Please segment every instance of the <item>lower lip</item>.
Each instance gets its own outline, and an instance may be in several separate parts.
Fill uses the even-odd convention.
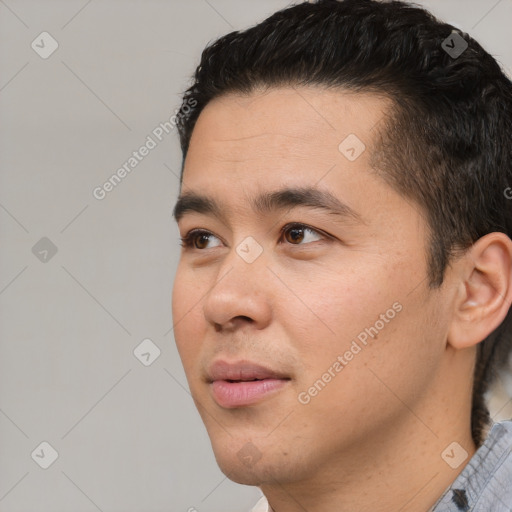
[[[250,405],[258,402],[284,387],[288,381],[283,379],[266,379],[257,381],[249,381],[231,382],[224,380],[215,381],[211,384],[214,399],[221,407],[232,408]]]

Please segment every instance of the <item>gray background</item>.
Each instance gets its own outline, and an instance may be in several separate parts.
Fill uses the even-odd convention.
[[[245,28],[290,3],[286,0],[159,0],[82,0],[78,1],[0,0],[0,225],[2,240],[0,267],[0,511],[159,511],[238,512],[252,508],[260,495],[259,489],[232,484],[217,468],[204,427],[190,397],[173,338],[171,311],[171,290],[179,252],[178,231],[170,215],[177,195],[180,154],[176,130],[167,135],[102,201],[94,198],[92,190],[105,182],[141,146],[156,127],[174,114],[205,44],[230,30]],[[440,0],[420,3],[477,38],[508,70],[512,69],[512,0]],[[492,395],[491,406],[495,420],[512,416],[510,377],[506,375]],[[30,46],[33,40],[47,51],[49,42],[38,37],[47,30],[60,46],[45,60]],[[155,345],[140,359],[135,358],[134,349],[148,337]],[[46,440],[59,454],[48,470],[39,466],[51,460],[51,450],[40,443]]]

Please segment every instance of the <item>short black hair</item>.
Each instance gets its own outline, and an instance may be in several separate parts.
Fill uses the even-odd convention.
[[[193,111],[177,120],[183,157],[180,185],[192,132],[202,109],[213,99],[229,93],[249,94],[257,89],[284,86],[315,86],[373,93],[390,98],[392,106],[377,133],[372,151],[372,165],[394,189],[420,206],[430,230],[428,258],[429,283],[432,288],[442,285],[446,268],[453,256],[468,249],[476,240],[490,232],[512,233],[512,202],[505,192],[512,183],[512,84],[493,57],[467,34],[437,19],[422,7],[400,1],[352,0],[319,0],[300,3],[279,11],[247,30],[231,32],[206,47],[189,88],[184,92],[182,107],[194,105]],[[474,374],[471,426],[474,441],[479,447],[485,429],[490,421],[485,395],[500,366],[510,351],[512,316],[510,307],[506,319],[491,335],[479,344]]]

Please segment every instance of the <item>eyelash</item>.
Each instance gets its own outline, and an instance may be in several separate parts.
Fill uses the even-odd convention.
[[[206,249],[199,249],[194,246],[194,242],[195,238],[199,235],[211,235],[216,236],[210,232],[206,230],[200,229],[191,229],[184,237],[180,237],[182,247],[196,250],[201,251]],[[326,234],[320,231],[305,224],[299,223],[291,223],[284,225],[280,232],[280,241],[287,230],[299,228],[305,231],[310,231],[322,236],[324,239],[328,238]],[[302,245],[300,244],[289,244],[292,245]]]

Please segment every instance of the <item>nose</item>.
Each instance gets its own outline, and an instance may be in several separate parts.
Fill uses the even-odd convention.
[[[272,289],[273,283],[272,274],[268,268],[264,252],[262,252],[252,263],[250,258],[246,258],[239,245],[239,253],[235,247],[225,258],[219,269],[217,277],[206,294],[203,304],[204,315],[207,322],[215,327],[215,331],[232,331],[249,324],[258,329],[263,329],[270,323],[272,315]]]

